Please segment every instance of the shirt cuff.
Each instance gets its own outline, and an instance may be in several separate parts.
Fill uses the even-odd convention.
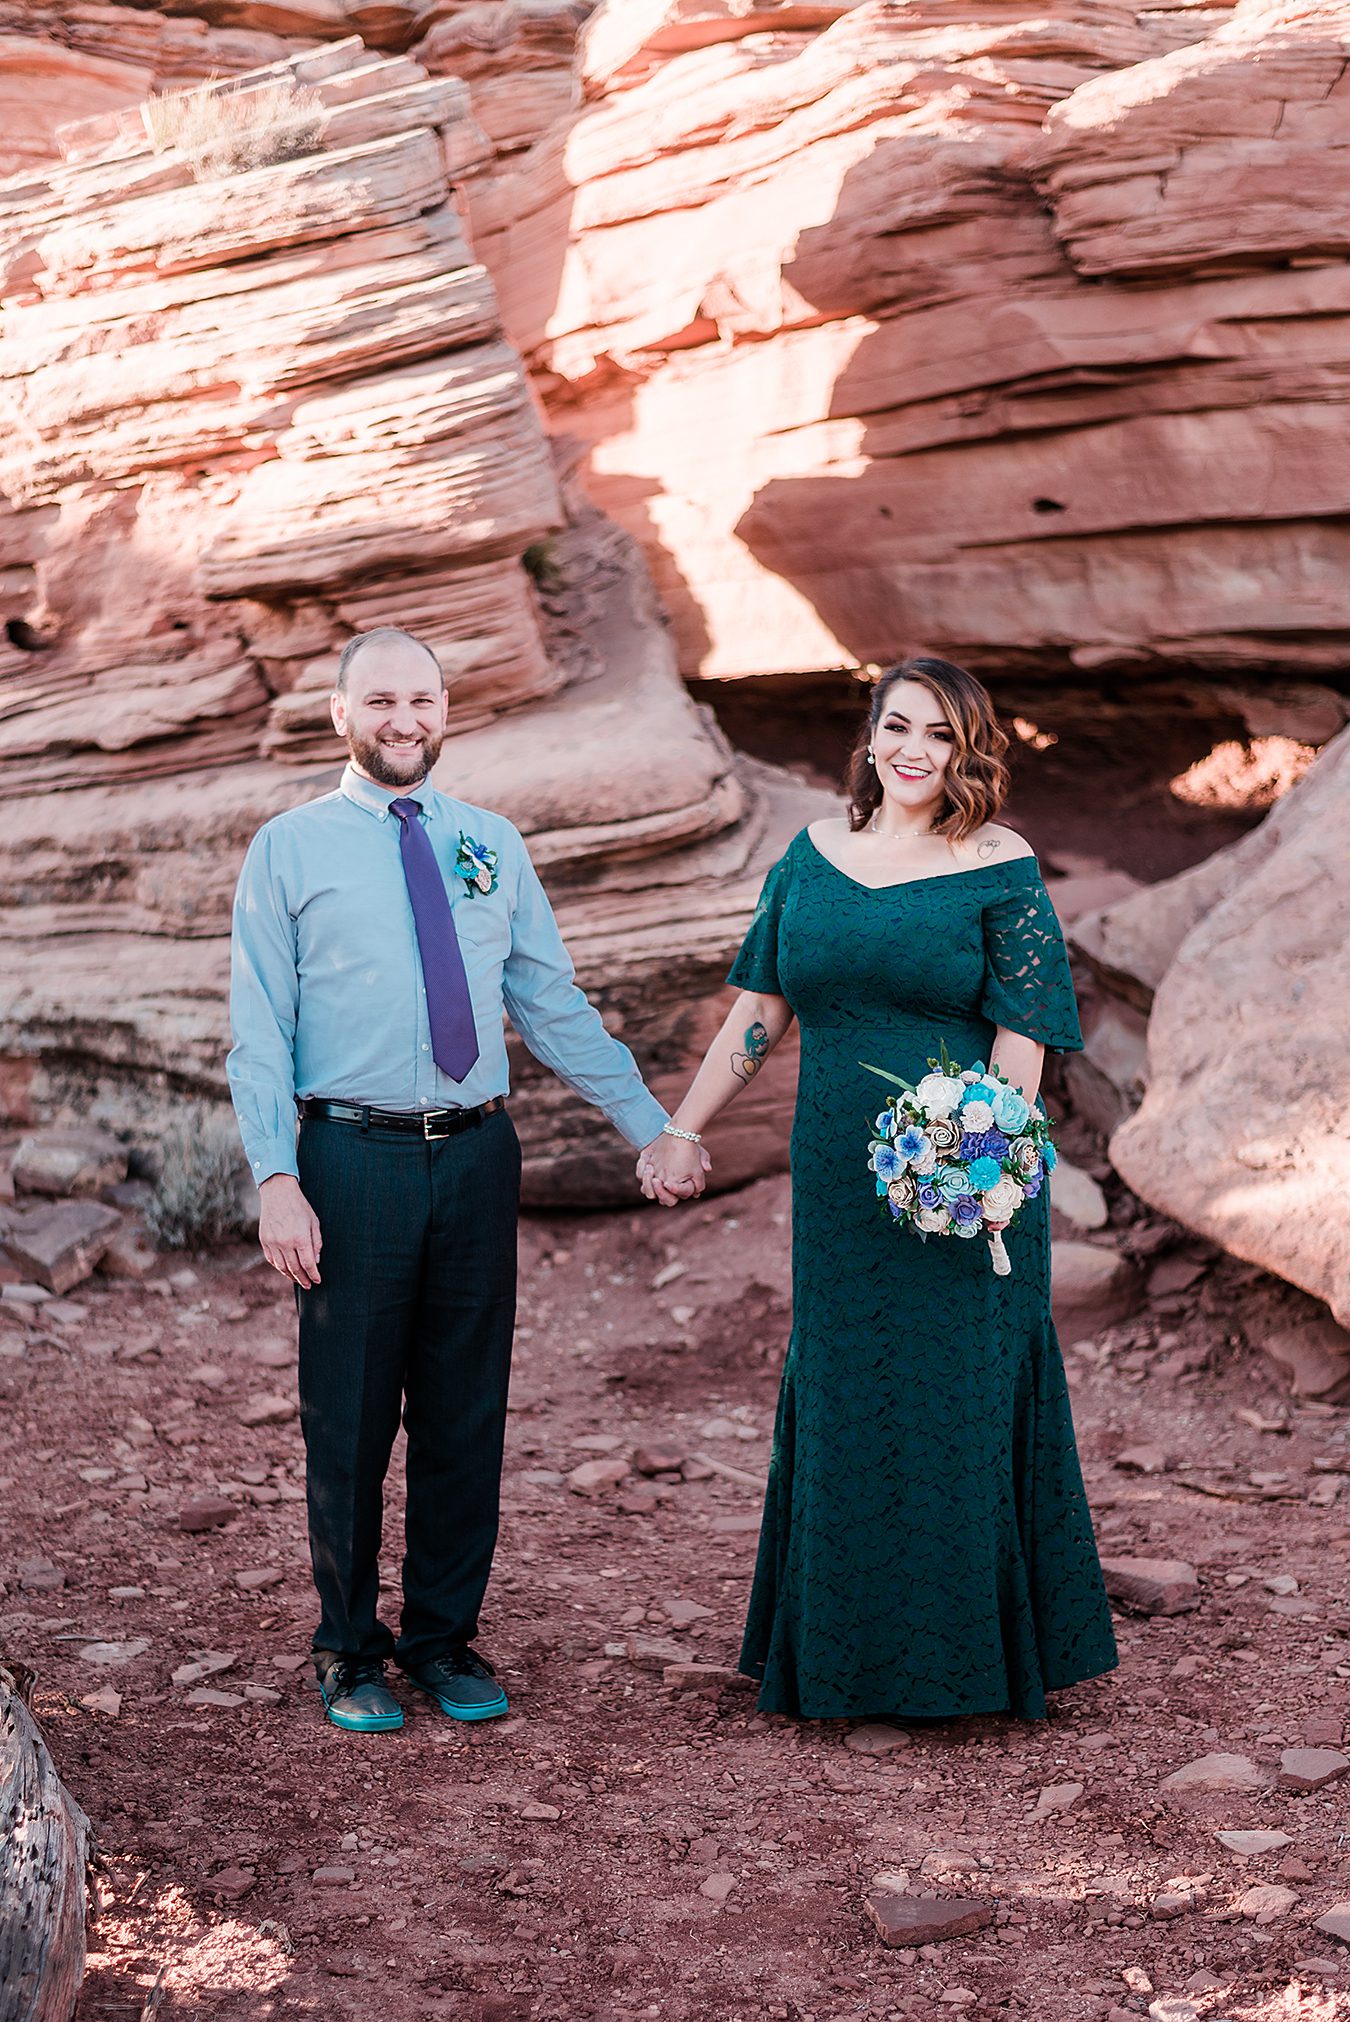
[[[641,1093],[609,1113],[611,1121],[636,1149],[641,1149],[661,1134],[670,1117],[660,1103],[644,1088]]]
[[[295,1143],[293,1138],[288,1144],[280,1142],[251,1148],[249,1156],[249,1169],[255,1184],[260,1187],[269,1178],[283,1174],[299,1178]]]

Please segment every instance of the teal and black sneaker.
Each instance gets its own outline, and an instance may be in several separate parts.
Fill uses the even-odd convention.
[[[385,1684],[383,1663],[378,1660],[347,1659],[330,1652],[315,1652],[315,1666],[328,1721],[341,1728],[357,1733],[394,1731],[404,1726],[404,1715],[401,1706]]]
[[[448,1716],[463,1721],[480,1721],[503,1716],[508,1710],[507,1696],[495,1679],[493,1666],[467,1646],[421,1663],[402,1667],[411,1682],[434,1698]]]

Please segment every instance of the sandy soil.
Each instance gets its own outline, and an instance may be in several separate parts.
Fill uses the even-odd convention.
[[[324,1724],[305,1661],[312,1624],[292,1364],[294,1319],[281,1284],[242,1251],[138,1288],[92,1285],[27,1325],[5,1305],[0,1380],[6,1423],[0,1647],[38,1671],[34,1702],[65,1780],[96,1821],[105,1865],[79,2022],[153,2015],[453,2017],[472,2022],[607,2018],[1042,2018],[1047,2022],[1140,2015],[1320,2022],[1350,2014],[1350,1950],[1309,1926],[1350,1890],[1350,1778],[1299,1797],[1273,1784],[1283,1747],[1340,1739],[1350,1661],[1345,1629],[1350,1413],[1288,1404],[1272,1368],[1245,1340],[1288,1295],[1225,1261],[1128,1322],[1065,1344],[1085,1465],[1106,1552],[1188,1559],[1200,1572],[1200,1607],[1175,1618],[1121,1619],[1121,1671],[1059,1697],[1048,1723],[971,1720],[881,1735],[760,1717],[743,1687],[667,1685],[671,1662],[734,1663],[786,1324],[786,1186],[769,1181],[696,1210],[525,1223],[522,1319],[507,1461],[504,1532],[482,1640],[513,1697],[509,1720],[466,1731],[417,1702],[401,1735],[353,1739]],[[883,1948],[864,1914],[863,1895],[877,1872],[907,1873],[912,1888],[994,1904],[988,1929],[917,1953]],[[1181,1806],[1159,1793],[1170,1771],[1217,1749],[1250,1757],[1270,1784]],[[579,1463],[661,1447],[685,1466],[581,1495],[565,1479]],[[185,1535],[178,1514],[190,1495],[219,1490],[238,1511],[222,1529]],[[1235,1857],[1217,1831],[1277,1827],[1290,1844],[1264,1857]],[[171,1675],[205,1651],[230,1661],[194,1684]],[[249,1401],[270,1394],[277,1423],[246,1426]]]

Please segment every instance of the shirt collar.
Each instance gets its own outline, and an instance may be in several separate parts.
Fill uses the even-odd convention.
[[[392,801],[399,798],[411,798],[419,803],[425,820],[435,819],[435,793],[429,778],[410,789],[387,788],[368,779],[349,763],[344,770],[338,790],[354,804],[379,819],[386,819]]]

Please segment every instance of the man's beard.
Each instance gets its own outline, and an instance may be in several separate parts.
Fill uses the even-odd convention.
[[[390,753],[374,739],[362,739],[349,732],[348,743],[350,755],[368,776],[382,785],[395,788],[416,785],[429,775],[441,751],[444,739],[438,734],[423,737],[416,751],[401,755]]]

